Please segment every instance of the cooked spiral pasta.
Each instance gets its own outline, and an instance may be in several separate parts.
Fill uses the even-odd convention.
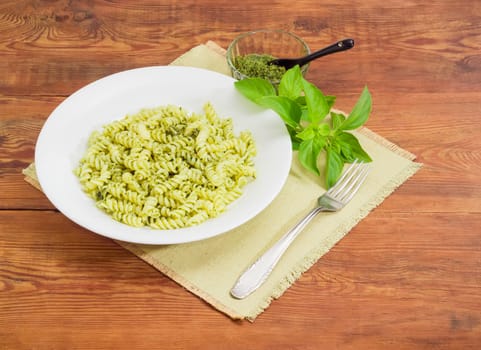
[[[170,105],[149,109],[145,109],[104,126],[103,130],[93,132],[89,138],[87,150],[74,172],[78,177],[84,191],[95,200],[97,206],[109,214],[116,220],[135,227],[149,226],[161,230],[181,228],[199,224],[222,213],[229,204],[241,196],[243,187],[255,178],[254,158],[256,153],[255,142],[250,132],[242,131],[237,138],[234,133],[232,120],[219,118],[212,105],[207,102],[203,114],[189,113],[181,107]]]

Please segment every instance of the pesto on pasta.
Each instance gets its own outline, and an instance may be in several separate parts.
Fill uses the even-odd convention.
[[[255,178],[254,158],[256,154],[255,143],[250,131],[241,131],[238,137],[234,133],[233,124],[231,118],[220,118],[211,104],[207,103],[204,107],[204,112],[199,114],[188,112],[180,106],[168,105],[150,109],[145,109],[104,126],[102,131],[93,132],[89,139],[87,150],[74,172],[78,176],[83,190],[96,201],[96,205],[110,215],[116,220],[135,227],[148,226],[157,229],[173,229],[197,225],[224,212],[227,206],[241,195],[243,187]]]

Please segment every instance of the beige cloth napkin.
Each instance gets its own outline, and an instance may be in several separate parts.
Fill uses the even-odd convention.
[[[263,212],[247,223],[225,234],[206,240],[185,244],[162,246],[154,246],[117,242],[122,246],[138,256],[191,292],[199,296],[214,307],[232,318],[253,320],[268,307],[272,300],[281,296],[297,278],[326,253],[374,208],[421,167],[421,164],[413,162],[414,156],[366,128],[356,131],[357,137],[373,159],[372,169],[365,184],[349,205],[340,212],[318,215],[290,247],[266,283],[245,300],[236,300],[230,296],[229,291],[243,270],[299,220],[314,206],[318,196],[323,193],[323,180],[311,175],[302,168],[294,157],[291,171],[287,181],[280,194]],[[230,75],[224,55],[225,51],[212,41],[195,47],[174,61],[173,65],[194,66],[214,70]],[[24,170],[27,181],[37,186],[34,164]]]

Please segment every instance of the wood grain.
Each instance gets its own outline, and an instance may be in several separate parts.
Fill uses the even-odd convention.
[[[198,349],[477,349],[481,347],[481,157],[481,4],[475,0],[395,1],[297,0],[227,2],[212,0],[188,1],[68,0],[2,0],[0,6],[0,349]],[[24,181],[21,171],[34,160],[35,143],[43,123],[57,105],[80,87],[108,74],[135,67],[166,64],[195,45],[211,39],[226,47],[237,34],[260,27],[289,29],[304,38],[313,50],[349,36],[356,40],[355,49],[312,62],[307,77],[327,93],[337,95],[336,107],[349,112],[365,84],[373,94],[374,105],[368,128],[415,154],[424,167],[369,215],[252,324],[232,321],[115,243],[79,227],[60,214],[42,194]]]

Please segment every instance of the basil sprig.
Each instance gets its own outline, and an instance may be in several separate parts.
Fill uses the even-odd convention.
[[[235,82],[235,87],[246,97],[260,106],[272,109],[281,117],[286,126],[291,138],[293,149],[298,151],[298,157],[301,164],[307,169],[320,176],[318,159],[321,152],[326,152],[326,164],[325,171],[327,188],[331,187],[338,179],[345,163],[351,163],[356,159],[366,162],[372,161],[355,136],[348,131],[361,127],[367,120],[371,111],[372,101],[368,88],[365,87],[351,112],[348,116],[333,112],[332,108],[336,100],[335,96],[324,95],[318,88],[303,77],[299,66],[295,66],[287,71],[283,76],[277,89],[267,80],[259,78],[249,78],[241,80]]]

